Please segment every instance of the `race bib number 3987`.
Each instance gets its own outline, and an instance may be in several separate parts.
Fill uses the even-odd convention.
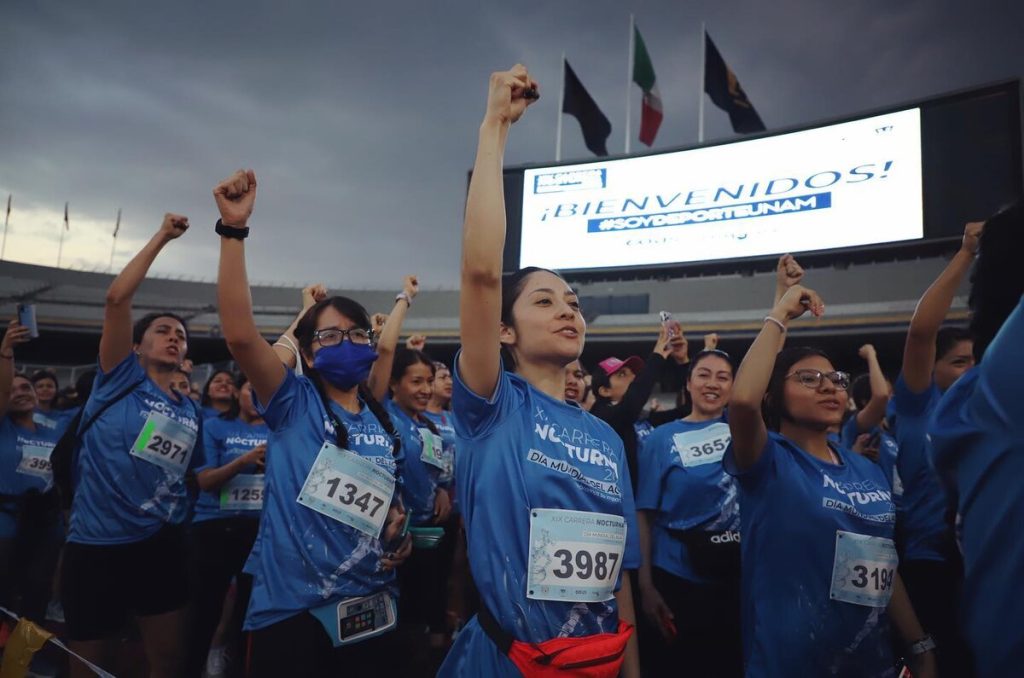
[[[387,470],[349,450],[344,450],[325,442],[317,456],[297,499],[300,504],[360,531],[374,538],[378,538],[387,515],[395,487],[395,479]]]
[[[624,517],[607,514],[555,509],[532,509],[531,518],[527,597],[532,599],[577,602],[599,602],[611,599],[620,569],[626,539],[626,523]]]

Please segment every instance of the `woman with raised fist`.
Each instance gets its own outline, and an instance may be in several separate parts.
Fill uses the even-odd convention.
[[[410,554],[412,541],[403,533],[407,518],[397,491],[403,457],[396,431],[387,413],[364,385],[376,361],[369,315],[359,303],[341,296],[328,297],[310,306],[293,331],[305,368],[302,377],[290,371],[256,327],[246,270],[244,245],[257,188],[255,174],[240,170],[213,189],[221,217],[215,229],[221,236],[218,296],[222,329],[230,351],[249,380],[270,431],[265,471],[264,507],[257,540],[245,568],[253,577],[253,588],[244,627],[251,632],[250,676],[394,675],[400,650],[395,644],[397,586],[394,569]]]
[[[537,85],[522,65],[492,75],[467,202],[463,236],[460,312],[462,349],[456,361],[452,405],[458,441],[457,493],[467,529],[470,566],[481,595],[481,611],[460,633],[439,674],[443,676],[537,676],[572,671],[575,676],[637,676],[639,671],[635,641],[631,638],[634,616],[628,578],[621,571],[640,566],[632,490],[622,441],[608,425],[565,399],[565,367],[580,357],[586,329],[576,294],[560,276],[548,270],[528,267],[502,280],[505,216],[502,183],[502,159],[510,127],[538,96]]]
[[[890,621],[908,644],[916,676],[935,677],[934,655],[914,613],[898,573],[894,536],[894,509],[887,479],[878,465],[829,441],[829,429],[840,424],[847,402],[848,374],[836,371],[828,357],[813,348],[798,347],[779,350],[790,322],[808,312],[821,317],[825,306],[816,292],[797,284],[788,288],[765,318],[762,329],[741,364],[733,386],[728,418],[732,439],[722,463],[738,479],[741,523],[742,632],[747,676],[845,676],[858,678],[892,676],[895,672],[889,633]]]
[[[158,231],[113,281],[107,293],[96,380],[82,413],[78,436],[81,443],[72,467],[75,484],[67,543],[63,556],[61,595],[73,651],[101,666],[108,665],[116,635],[133,616],[140,630],[152,676],[181,676],[184,655],[185,609],[188,596],[187,549],[184,528],[193,499],[194,469],[203,462],[200,409],[191,399],[172,388],[188,347],[188,331],[184,320],[173,312],[153,312],[132,323],[132,298],[159,252],[188,229],[188,219],[168,213]],[[72,675],[91,675],[91,670],[72,660]]]

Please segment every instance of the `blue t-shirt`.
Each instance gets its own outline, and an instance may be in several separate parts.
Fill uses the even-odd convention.
[[[182,472],[168,470],[131,452],[147,421],[161,418],[175,422],[196,437],[184,468],[191,469],[202,464],[204,459],[200,431],[200,412],[193,400],[170,396],[146,376],[134,352],[106,373],[99,369],[83,415],[83,422],[90,420],[94,413],[133,384],[139,383],[129,394],[108,408],[83,436],[74,470],[75,492],[72,507],[68,541],[87,544],[116,544],[137,542],[152,536],[165,524],[182,524],[188,516],[190,505]]]
[[[386,589],[397,595],[394,571],[384,572],[379,562],[384,550],[381,541],[297,502],[298,497],[325,441],[335,444],[334,426],[314,385],[308,378],[287,371],[284,381],[262,411],[270,432],[265,469],[264,507],[257,540],[244,569],[255,578],[244,626],[246,630],[260,629],[310,609],[348,598],[369,595]],[[347,430],[348,450],[368,459],[393,475],[403,456],[392,454],[392,439],[365,403],[358,414],[352,414],[331,401],[331,410]]]
[[[948,390],[937,407],[929,426],[935,468],[955,487],[961,521],[960,537],[966,571],[962,600],[965,631],[973,652],[978,676],[1020,676],[1024,660],[1024,596],[1021,592],[1021,576],[1024,571],[1024,541],[1020,537],[1024,516],[1024,385],[1024,361],[1020,352],[1024,342],[1024,301],[1014,310],[987,349],[980,364],[962,376]]]
[[[634,422],[633,427],[636,435],[637,447],[638,450],[643,443],[647,438],[655,429],[655,428],[647,419]]]
[[[197,473],[210,469],[220,468],[260,445],[266,445],[270,429],[264,424],[250,424],[241,419],[226,419],[217,417],[205,419],[203,432],[205,463],[196,469]],[[193,522],[201,522],[214,519],[237,517],[259,518],[259,511],[250,509],[221,509],[221,487],[213,491],[200,492],[196,504]],[[260,475],[255,464],[249,464],[237,475]]]
[[[46,412],[37,409],[33,414],[33,421],[38,426],[53,430],[59,430],[63,432],[72,418],[76,415],[80,408],[76,407],[68,410],[53,410]]]
[[[483,603],[503,628],[519,640],[538,642],[557,637],[578,637],[618,630],[618,613],[614,599],[599,603],[538,600],[528,598],[528,571],[532,509],[558,509],[624,516],[627,533],[621,568],[636,569],[640,563],[634,501],[622,441],[609,425],[576,405],[557,400],[533,388],[520,376],[502,371],[493,397],[481,398],[466,387],[455,370],[453,405],[459,453],[455,480],[467,531],[470,566]],[[520,676],[519,672],[473,621],[459,636],[439,674],[443,676]],[[615,588],[621,585],[621,570]]]
[[[1,416],[0,421],[0,494],[18,496],[31,492],[44,492],[52,487],[52,470],[48,461],[53,448],[63,432],[62,428],[48,428],[37,425],[34,431],[15,424],[9,416]],[[13,537],[17,530],[16,509],[12,501],[6,504],[0,501],[0,539]]]
[[[951,527],[946,517],[950,504],[949,498],[928,458],[927,423],[942,394],[933,383],[925,392],[915,394],[909,390],[901,374],[895,384],[893,397],[890,404],[894,434],[899,451],[896,466],[903,488],[901,523],[900,531],[905,542],[901,556],[906,561],[923,560],[942,561],[948,557],[951,541]]]
[[[411,514],[411,525],[433,525],[435,496],[442,470],[421,460],[423,441],[419,428],[426,428],[422,422],[416,422],[405,413],[390,397],[385,402],[385,406],[401,439],[405,461],[402,471],[402,497],[405,507]]]
[[[639,474],[636,504],[638,509],[654,511],[658,514],[653,522],[651,542],[652,564],[678,577],[695,582],[703,582],[707,579],[695,572],[686,547],[670,530],[738,531],[740,526],[736,481],[722,468],[721,459],[732,437],[724,418],[700,422],[677,420],[657,427],[642,445],[639,455]]]
[[[731,444],[723,461],[726,470],[738,477],[742,541],[742,624],[747,678],[789,676],[837,676],[860,678],[894,676],[887,608],[866,606],[831,599],[833,571],[841,531],[893,540],[895,515],[888,484],[879,466],[855,453],[836,446],[832,448],[843,463],[839,465],[822,462],[777,433],[771,432],[758,461],[748,470],[737,472]]]
[[[894,436],[880,426],[876,426],[869,432],[871,436],[877,435],[879,439],[878,458],[877,463],[889,481],[898,518],[898,522],[902,525],[903,519],[903,504],[902,500],[903,492],[902,482],[896,465],[899,452],[899,448]],[[859,430],[856,419],[856,415],[850,417],[844,425],[841,432],[840,444],[847,449],[852,449],[858,436],[863,432]]]

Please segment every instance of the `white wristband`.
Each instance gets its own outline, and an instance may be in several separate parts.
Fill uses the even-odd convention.
[[[404,300],[407,304],[410,309],[411,307],[411,298],[407,293],[403,291],[398,293],[395,298],[396,303],[401,300]]]
[[[763,319],[763,323],[770,322],[774,324],[779,328],[782,333],[787,333],[787,328],[782,322],[771,316],[767,316]]]

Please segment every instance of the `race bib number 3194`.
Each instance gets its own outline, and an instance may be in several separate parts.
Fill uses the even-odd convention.
[[[835,555],[830,596],[834,600],[871,607],[886,607],[891,596],[898,562],[894,541],[886,538],[864,535],[843,531],[837,531]]]
[[[325,442],[317,456],[297,499],[300,504],[360,531],[374,538],[378,538],[387,515],[395,487],[395,479],[387,470],[349,450],[344,450]]]
[[[528,591],[526,596],[531,599],[576,602],[599,602],[611,599],[620,569],[626,538],[626,523],[624,517],[607,514],[555,509],[532,509],[531,514]]]

